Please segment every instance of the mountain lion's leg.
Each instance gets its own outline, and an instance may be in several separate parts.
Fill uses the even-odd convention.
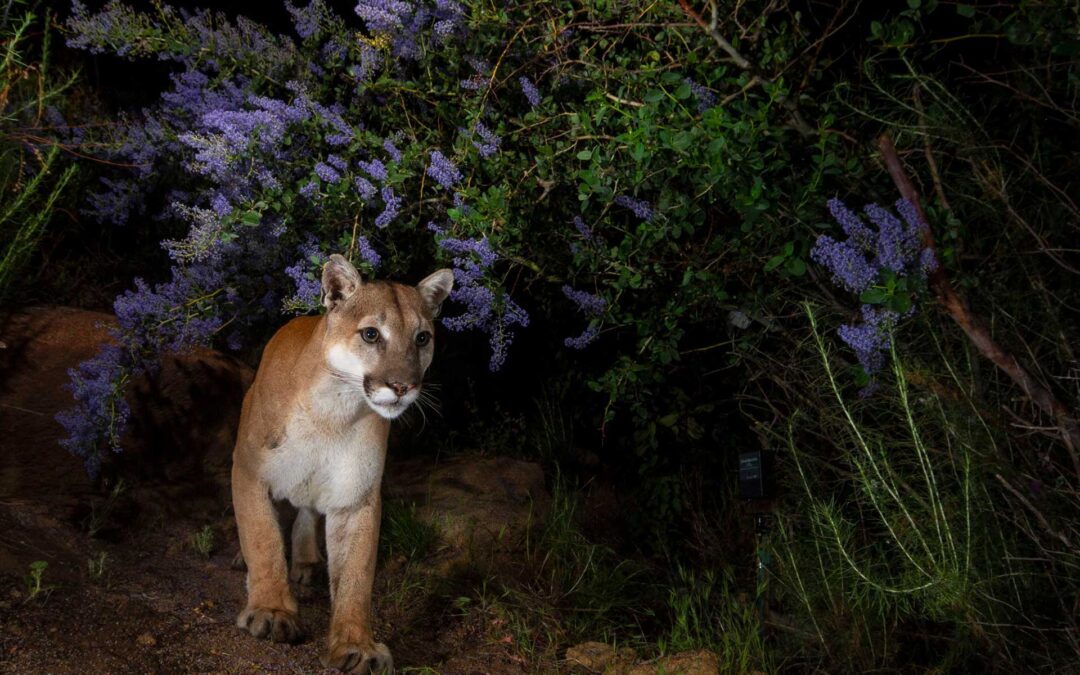
[[[393,673],[393,661],[387,646],[374,642],[371,626],[371,603],[380,520],[381,502],[377,486],[362,504],[347,510],[332,511],[327,514],[326,533],[332,609],[327,655],[325,665],[347,671],[355,669],[361,673]]]
[[[233,501],[243,558],[247,566],[247,605],[237,618],[237,626],[249,630],[256,638],[268,637],[276,642],[291,642],[298,638],[300,633],[297,617],[297,604],[289,589],[282,536],[266,484],[240,464],[234,463],[232,474]]]
[[[311,508],[300,507],[292,527],[292,557],[290,565],[290,578],[306,586],[312,586],[318,564],[322,561],[318,543],[317,527],[319,518],[318,512]]]

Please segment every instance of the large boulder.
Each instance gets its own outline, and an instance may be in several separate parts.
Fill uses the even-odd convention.
[[[65,432],[54,416],[74,403],[71,393],[64,386],[68,381],[68,370],[96,354],[101,344],[109,340],[109,328],[116,324],[112,315],[69,308],[32,308],[0,317],[0,430],[0,499],[16,497],[70,499],[96,492],[97,486],[86,474],[81,462],[58,445]],[[139,378],[131,385],[128,398],[131,408],[130,426],[122,442],[124,449],[109,468],[118,475],[160,483],[211,481],[219,485],[226,480],[243,394],[253,379],[253,370],[229,356],[207,349],[199,349],[166,357],[155,376]]]
[[[550,497],[545,487],[543,470],[538,464],[504,457],[458,457],[434,463],[429,460],[390,461],[384,485],[385,497],[415,503],[417,516],[437,529],[441,539],[443,558],[449,569],[460,563],[489,563],[500,553],[520,550],[528,529],[542,523],[550,505]]]

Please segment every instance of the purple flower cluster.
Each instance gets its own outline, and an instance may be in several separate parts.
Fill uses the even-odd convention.
[[[310,311],[318,307],[321,299],[321,277],[316,273],[325,261],[325,257],[320,250],[315,239],[309,236],[305,242],[298,249],[299,259],[291,265],[285,268],[285,272],[295,285],[295,293],[284,302],[286,310],[301,312]]]
[[[578,215],[573,218],[573,223],[576,229],[585,241],[591,243],[595,241],[595,236],[591,228],[586,224],[581,216]]]
[[[569,337],[564,340],[564,344],[569,347],[580,350],[595,340],[599,333],[600,320],[607,308],[607,302],[599,296],[587,292],[574,289],[568,285],[563,285],[562,290],[563,294],[575,304],[581,312],[593,320],[578,337]]]
[[[117,453],[121,450],[120,442],[130,415],[130,408],[124,396],[123,386],[131,370],[130,361],[121,346],[109,344],[102,347],[94,357],[69,370],[69,383],[65,386],[73,395],[75,402],[74,406],[59,413],[55,418],[67,431],[68,436],[60,441],[60,445],[75,455],[83,458],[87,472],[93,477],[100,472],[101,456],[97,451],[99,440],[103,438],[110,449]]]
[[[387,170],[383,162],[377,159],[369,161],[361,160],[357,162],[358,167],[372,178],[380,182],[385,182],[388,178]]]
[[[885,365],[885,353],[891,349],[892,339],[892,332],[901,318],[899,314],[887,309],[864,304],[861,309],[862,324],[856,325],[842,324],[838,331],[840,338],[854,350],[858,360],[867,374],[875,373]]]
[[[401,163],[402,159],[402,155],[399,149],[396,147],[394,139],[390,138],[387,138],[383,140],[382,146],[385,151],[393,162]]]
[[[646,222],[650,222],[655,215],[652,206],[646,201],[632,197],[628,195],[617,195],[614,200],[615,204],[631,210],[637,217]]]
[[[456,166],[439,151],[438,150],[430,152],[430,162],[425,173],[445,189],[449,189],[462,179],[463,176]]]
[[[534,108],[540,105],[542,101],[542,97],[536,85],[527,76],[522,76],[518,79],[523,93],[530,105]]]
[[[902,277],[911,276],[925,278],[926,273],[937,267],[932,251],[921,249],[921,236],[926,224],[922,222],[913,206],[901,198],[895,205],[903,220],[899,219],[887,210],[875,204],[866,205],[865,212],[876,227],[876,231],[868,226],[838,199],[828,201],[829,210],[848,236],[845,241],[838,241],[827,235],[820,235],[810,253],[812,259],[830,270],[835,283],[852,292],[861,293],[871,287],[883,269]]]
[[[699,112],[703,113],[716,105],[718,99],[714,93],[707,88],[692,79],[688,77],[683,80],[690,88],[692,94],[697,100]]]
[[[490,82],[490,76],[491,66],[484,60],[477,57],[470,56],[465,58],[475,73],[468,78],[460,82],[460,88],[471,91],[478,91],[486,89]]]
[[[831,271],[834,283],[853,293],[863,294],[872,289],[882,276],[886,274],[904,283],[905,288],[911,291],[909,284],[921,284],[938,265],[931,249],[921,247],[922,234],[927,226],[912,203],[902,199],[894,204],[900,218],[877,204],[868,204],[864,210],[874,228],[867,224],[838,199],[828,201],[829,210],[846,235],[846,239],[839,241],[827,235],[820,235],[810,253],[812,260]],[[886,307],[864,304],[861,309],[862,323],[857,325],[842,324],[838,332],[841,339],[855,351],[858,361],[867,375],[873,375],[885,365],[885,355],[891,348],[893,331],[901,320],[915,313],[915,305],[912,301],[902,313]],[[873,391],[870,387],[863,390],[863,396]]]
[[[430,222],[428,228],[441,238],[438,242],[439,247],[453,256],[455,284],[449,298],[466,306],[464,313],[455,317],[445,317],[442,322],[449,330],[458,331],[476,329],[488,333],[492,352],[488,368],[493,372],[498,371],[505,362],[507,350],[513,340],[513,326],[528,327],[529,315],[501,289],[497,293],[483,283],[486,274],[498,259],[486,237],[479,239],[464,239],[445,236],[445,230]]]
[[[384,202],[384,209],[375,220],[375,225],[380,229],[387,227],[397,215],[402,201],[400,197],[395,196],[393,189],[388,186],[381,189],[380,195]]]
[[[473,146],[477,148],[481,157],[487,158],[498,152],[501,144],[501,138],[496,134],[485,126],[482,121],[477,121],[470,135]]]
[[[317,162],[314,167],[314,171],[319,178],[325,182],[333,184],[340,182],[341,176],[337,169],[324,162]]]
[[[314,38],[318,39],[321,33],[321,26],[330,18],[330,11],[323,0],[313,0],[305,7],[298,7],[289,2],[285,2],[285,7],[292,17],[297,34],[303,39]]]
[[[420,55],[420,45],[421,33],[430,26],[433,44],[444,44],[453,37],[463,33],[466,17],[464,8],[455,0],[435,0],[431,4],[415,0],[359,0],[354,11],[363,21],[370,34],[388,40],[393,60],[416,60]],[[381,57],[375,52],[372,56],[378,60],[370,64],[365,74],[367,79],[382,66]]]
[[[357,237],[357,248],[361,259],[374,269],[377,269],[381,263],[381,257],[367,238],[361,235]]]

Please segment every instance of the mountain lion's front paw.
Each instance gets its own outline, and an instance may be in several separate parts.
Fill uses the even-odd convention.
[[[275,642],[282,642],[291,643],[297,641],[302,634],[296,614],[285,610],[255,607],[247,607],[237,617],[237,626],[248,631],[256,638],[268,638]]]
[[[376,643],[367,648],[358,644],[340,643],[330,647],[328,656],[323,660],[323,664],[328,667],[335,668],[352,675],[388,675],[394,673],[393,659],[389,650],[384,643]]]

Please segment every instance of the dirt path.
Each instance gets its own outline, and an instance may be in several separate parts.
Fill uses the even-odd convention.
[[[301,619],[308,635],[300,645],[281,645],[255,639],[234,626],[234,616],[243,603],[244,573],[230,567],[237,544],[225,541],[209,559],[203,559],[191,546],[189,537],[208,521],[196,519],[175,519],[123,534],[113,543],[94,540],[50,514],[48,505],[23,501],[0,503],[0,533],[8,559],[41,559],[50,563],[43,576],[47,590],[30,599],[25,579],[11,574],[0,576],[0,671],[15,673],[172,673],[185,672],[250,673],[259,672],[292,673],[333,672],[322,668],[319,661],[329,616],[329,599],[326,591],[301,589]],[[481,614],[455,610],[452,589],[445,581],[415,579],[418,567],[396,560],[382,566],[376,584],[376,636],[389,644],[400,672],[481,673],[519,673],[528,671],[513,646],[501,640]],[[106,553],[104,572],[97,574],[88,565]],[[214,529],[228,532],[227,518],[220,520]]]

